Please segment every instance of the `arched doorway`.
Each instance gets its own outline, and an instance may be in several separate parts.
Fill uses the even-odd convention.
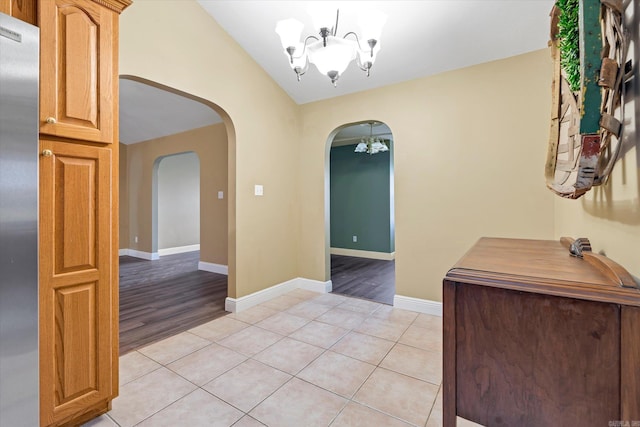
[[[329,266],[334,293],[367,299],[392,305],[395,292],[395,245],[393,141],[392,132],[385,123],[374,119],[342,126],[336,129],[328,141],[330,145],[325,176],[327,190],[325,216],[328,234]]]
[[[201,176],[199,155],[192,151],[173,154],[161,157],[156,160],[157,167],[154,167],[154,185],[157,197],[154,201],[154,212],[157,212],[157,222],[155,227],[157,231],[158,253],[160,257],[178,253],[200,250],[201,232],[200,221],[200,186]]]
[[[122,255],[144,258],[147,264],[139,263],[134,268],[135,279],[130,283],[122,277],[130,268],[121,264],[121,313],[121,353],[186,330],[224,314],[224,301],[235,276],[235,268],[229,255],[235,245],[229,232],[235,219],[235,175],[229,157],[229,147],[235,144],[233,125],[225,112],[211,102],[159,84],[135,77],[125,76],[120,78],[121,94],[121,152],[120,246]],[[186,235],[185,220],[162,225],[159,220],[158,185],[158,169],[168,159],[176,159],[188,152],[196,159],[200,171],[197,175],[199,190],[184,190],[168,202],[170,211],[176,209],[188,191],[199,199],[199,217],[190,221],[197,221],[197,244],[180,239]],[[152,337],[144,337],[143,326],[153,322],[154,312],[164,314],[156,318],[170,323],[155,328]],[[128,314],[129,304],[135,303],[148,304],[136,312],[149,313],[150,319],[142,319]],[[139,285],[147,279],[146,292],[166,292],[152,297],[148,294],[123,295]],[[173,227],[174,238],[168,244],[159,237],[159,228]],[[175,175],[193,175],[193,167],[186,163],[180,165]],[[137,343],[123,345],[123,333],[139,334]],[[169,265],[144,272],[139,269],[167,261],[161,258],[173,258]],[[181,293],[191,293],[199,298],[170,301]],[[190,264],[187,272],[181,264],[181,260]],[[185,287],[178,291],[178,284]],[[152,306],[148,301],[156,301]]]

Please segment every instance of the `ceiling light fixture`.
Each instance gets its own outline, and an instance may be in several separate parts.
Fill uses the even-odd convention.
[[[370,135],[368,138],[362,137],[360,143],[356,147],[354,151],[358,153],[376,154],[376,153],[389,151],[388,147],[384,141],[377,137],[373,138],[373,127],[376,122],[370,122]]]
[[[333,9],[328,9],[319,2],[308,9],[320,38],[312,35],[306,37],[303,42],[300,41],[304,25],[300,21],[293,19],[280,20],[276,26],[276,32],[280,37],[282,45],[298,80],[306,73],[310,62],[314,64],[321,73],[327,75],[335,87],[340,76],[355,58],[361,70],[365,71],[368,77],[380,47],[380,35],[386,20],[386,16],[380,12],[371,10],[363,12],[358,20],[361,31],[360,38],[354,31],[349,31],[342,38],[336,37],[339,18],[339,8],[335,14],[335,25],[333,21]],[[354,39],[347,39],[351,35]],[[361,39],[366,46],[362,46]]]

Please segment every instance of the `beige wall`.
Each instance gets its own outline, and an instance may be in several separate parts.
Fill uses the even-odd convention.
[[[200,257],[201,261],[224,265],[228,263],[227,231],[228,227],[227,214],[227,199],[217,199],[217,191],[223,191],[227,194],[227,180],[228,176],[227,163],[227,136],[224,124],[214,125],[127,146],[127,162],[128,180],[126,184],[129,190],[129,234],[126,238],[128,243],[128,248],[146,252],[158,252],[158,241],[154,245],[153,220],[153,180],[154,170],[163,156],[186,152],[195,152],[200,160],[200,213],[201,248]],[[138,243],[134,242],[135,235],[139,238]]]
[[[635,65],[636,74],[629,87],[625,109],[623,154],[614,167],[611,177],[607,185],[594,188],[578,200],[566,200],[558,198],[555,204],[555,236],[585,237],[589,238],[594,251],[603,253],[626,268],[633,275],[640,278],[640,175],[638,171],[640,164],[640,136],[638,127],[640,123],[640,85],[637,62],[640,57],[640,6],[637,1],[631,3],[635,8],[635,16],[631,16],[632,6],[628,8],[628,29],[631,33],[630,37],[633,41],[629,55]]]
[[[327,169],[328,140],[341,125],[368,120],[384,121],[393,131],[395,146],[396,247],[397,295],[441,301],[441,280],[446,272],[480,236],[550,239],[563,235],[586,235],[613,258],[626,264],[633,262],[633,243],[639,242],[637,150],[631,149],[616,170],[611,189],[599,194],[596,190],[578,202],[563,201],[544,187],[544,168],[550,121],[551,63],[547,49],[507,59],[320,102],[297,106],[266,74],[193,0],[138,0],[121,15],[120,74],[136,76],[191,94],[214,106],[224,119],[229,141],[229,297],[240,297],[299,276],[319,280],[328,280],[325,173]],[[265,196],[253,196],[254,184],[264,184]],[[637,267],[628,267],[637,274]]]
[[[240,297],[299,276],[296,261],[299,206],[294,196],[298,193],[297,170],[300,124],[298,107],[286,94],[194,0],[136,0],[120,17],[120,74],[140,77],[199,97],[218,106],[229,136],[229,297]],[[253,196],[254,184],[264,185],[264,197]]]
[[[127,145],[119,143],[119,148],[119,248],[124,249],[128,248],[129,242],[129,206],[128,202],[129,196],[128,189],[127,166]]]
[[[300,181],[301,237],[300,263],[302,276],[320,280],[328,278],[326,269],[325,178],[328,138],[335,129],[345,124],[373,119],[385,122],[393,132],[395,163],[396,274],[396,295],[440,301],[442,279],[446,272],[480,236],[487,236],[549,239],[553,237],[553,194],[546,189],[543,176],[550,115],[550,89],[551,63],[547,49],[528,54],[369,91],[302,106],[303,118],[303,138],[298,172]]]

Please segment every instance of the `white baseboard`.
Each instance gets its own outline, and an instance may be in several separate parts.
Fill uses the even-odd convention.
[[[332,282],[331,280],[324,282],[303,278],[297,278],[298,282],[297,288],[303,289],[320,293],[330,293],[332,290]]]
[[[184,253],[188,252],[199,251],[200,249],[200,244],[196,244],[192,245],[182,246],[169,248],[159,249],[158,252],[159,256],[164,256],[168,255]]]
[[[332,247],[330,250],[330,254],[335,255],[356,257],[373,259],[384,260],[395,260],[395,252],[388,253],[382,252],[367,251]]]
[[[119,249],[119,255],[122,256],[130,256],[147,260],[158,260],[160,255],[156,252],[152,253],[146,252],[130,249]]]
[[[233,298],[227,297],[225,301],[225,310],[229,312],[240,312],[277,297],[285,294],[290,291],[298,288],[323,293],[331,292],[332,288],[332,281],[324,282],[302,278],[296,278],[290,280],[240,298]]]
[[[442,317],[442,302],[439,302],[409,297],[399,295],[395,295],[393,304],[394,308],[408,310],[426,314],[438,316]]]
[[[223,265],[212,263],[207,262],[199,261],[198,266],[198,270],[201,270],[209,272],[221,274],[228,275],[228,267],[227,265]]]

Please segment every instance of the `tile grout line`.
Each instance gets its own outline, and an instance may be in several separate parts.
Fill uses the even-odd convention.
[[[427,420],[425,423],[425,427],[427,425],[435,407],[435,404],[442,389],[442,385],[441,383],[436,394],[436,396],[430,410],[428,415]]]
[[[290,382],[295,378],[306,383],[339,397],[340,398],[345,400],[344,404],[340,410],[333,418],[328,425],[329,427],[339,415],[345,409],[349,402],[353,402],[352,397],[355,396],[356,391],[350,398],[346,398],[330,390],[328,390],[316,384],[314,384],[298,376],[305,369],[329,351],[331,350],[331,348],[345,336],[354,330],[352,328],[348,329],[343,327],[346,331],[331,347],[326,348],[314,345],[291,337],[290,335],[294,333],[300,329],[313,321],[317,321],[317,318],[322,315],[316,317],[311,319],[305,318],[305,320],[309,320],[306,324],[297,329],[293,331],[288,335],[282,338],[287,338],[323,349],[322,353],[321,353],[294,374],[288,373],[270,365],[266,364],[265,365],[280,371],[291,376],[288,380],[275,390],[268,395],[258,403],[252,407],[250,411],[245,413],[246,416],[252,416],[248,414],[265,401],[283,387]],[[263,364],[265,363],[253,358],[260,352],[255,355],[250,357],[250,359]],[[287,309],[279,311],[280,313],[284,313],[293,307],[288,307]],[[282,339],[268,347],[263,350],[264,351],[273,346],[282,340]],[[344,302],[329,309],[328,311],[339,306],[343,304]],[[318,322],[331,326],[337,326],[319,321]],[[364,384],[371,374],[369,374],[363,383]],[[346,357],[350,357],[346,355],[342,355]],[[360,325],[359,323],[355,328]],[[300,315],[295,317],[301,317]],[[356,360],[358,359],[350,358]],[[258,418],[252,417],[256,419]]]
[[[414,324],[418,321],[419,313],[410,323],[398,322],[392,322],[387,318],[373,316],[386,305],[374,301],[378,305],[372,312],[355,310],[345,307],[340,308],[363,317],[361,321],[348,328],[318,320],[322,316],[332,310],[356,301],[367,301],[341,296],[347,300],[334,305],[315,303],[327,307],[327,311],[314,317],[306,317],[287,312],[296,306],[305,303],[313,303],[315,297],[301,299],[292,297],[300,301],[286,307],[265,307],[277,312],[253,323],[233,318],[233,319],[246,325],[245,327],[226,335],[211,340],[189,330],[184,331],[210,343],[167,363],[161,363],[149,356],[139,351],[143,347],[134,350],[144,357],[160,365],[151,371],[131,379],[122,386],[141,378],[163,367],[196,387],[195,389],[165,406],[137,423],[141,423],[180,400],[190,395],[199,389],[239,411],[242,415],[233,425],[237,424],[244,417],[256,418],[249,413],[295,378],[340,398],[345,402],[327,426],[331,426],[351,402],[405,423],[414,424],[396,416],[353,399],[377,369],[381,369],[438,387],[434,400],[431,405],[425,424],[429,422],[442,386],[429,381],[380,366],[398,344],[423,351],[436,353],[436,351],[399,342],[412,325],[425,330],[429,329]],[[271,392],[246,412],[207,390],[203,387],[249,360],[262,364],[290,376],[290,378]],[[372,366],[373,369],[349,397],[344,396],[308,381],[298,376],[312,364],[329,352],[329,351],[352,360]],[[173,370],[167,366],[212,345],[215,344],[246,357],[246,359],[220,373],[201,386],[194,383]],[[255,359],[256,356],[281,342],[285,337],[323,350],[294,374],[287,372]],[[332,349],[339,343],[352,332],[393,343],[376,364],[372,364]],[[218,342],[246,329],[251,326],[255,326],[262,330],[274,333],[280,337],[277,341],[254,354],[248,355]],[[344,333],[340,336],[328,347],[320,346],[290,336],[314,321],[329,326],[344,329]],[[306,323],[285,335],[256,324],[282,313],[306,320]],[[355,331],[369,319],[374,319],[391,324],[402,326],[403,330],[399,337],[391,340],[366,332]],[[117,422],[107,414],[108,418],[119,426]],[[213,322],[224,316],[209,321]]]
[[[196,385],[196,389],[195,389],[171,402],[165,406],[158,410],[141,420],[132,425],[134,427],[139,425],[143,422],[157,414],[182,399],[190,395],[199,389]]]

